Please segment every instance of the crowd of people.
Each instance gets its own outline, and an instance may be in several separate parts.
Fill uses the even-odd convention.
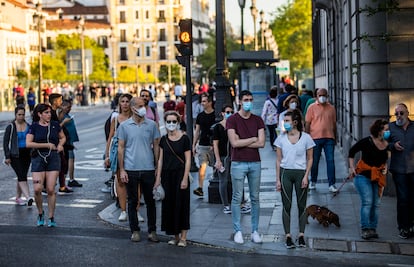
[[[334,154],[337,136],[335,107],[330,103],[328,89],[320,88],[314,92],[302,87],[301,96],[293,85],[287,85],[270,88],[268,99],[264,102],[261,116],[252,113],[254,99],[251,91],[245,90],[238,93],[238,103],[227,103],[221,107],[216,107],[212,89],[193,95],[194,137],[192,141],[187,135],[185,104],[181,86],[174,89],[174,99],[166,93],[161,119],[154,99],[154,90],[144,89],[132,94],[119,92],[112,107],[115,111],[110,116],[104,159],[106,167],[112,171],[118,205],[120,209],[119,221],[129,221],[132,242],[137,242],[141,240],[139,223],[147,220],[149,242],[159,242],[156,226],[156,206],[153,192],[163,188],[161,216],[161,230],[174,237],[167,244],[187,247],[187,233],[190,228],[190,169],[193,161],[198,164],[198,184],[192,194],[204,198],[204,181],[207,167],[212,167],[219,180],[219,192],[224,214],[231,214],[235,244],[243,244],[245,240],[241,226],[241,213],[251,213],[251,225],[250,240],[255,243],[262,243],[262,237],[259,232],[260,206],[259,196],[261,176],[261,160],[259,150],[264,147],[267,132],[270,144],[276,155],[275,170],[276,191],[280,192],[283,206],[282,214],[286,248],[305,247],[306,206],[308,190],[315,190],[318,182],[320,157],[323,149],[327,165],[328,189],[331,193],[337,193]],[[15,112],[16,118],[6,129],[3,144],[7,163],[12,166],[18,176],[16,204],[30,206],[35,202],[39,212],[37,226],[45,225],[45,216],[42,205],[42,190],[46,189],[48,200],[48,226],[55,227],[54,211],[56,199],[54,187],[59,177],[59,194],[72,193],[72,187],[81,186],[74,178],[74,143],[79,140],[73,118],[70,114],[72,102],[55,93],[48,96],[49,104],[39,104],[33,108],[33,121],[31,125],[24,119],[24,107],[18,105]],[[349,171],[361,200],[360,221],[362,239],[377,238],[378,210],[388,170],[392,176],[397,190],[397,217],[399,237],[408,238],[414,235],[414,160],[412,155],[414,150],[414,122],[408,118],[409,112],[405,103],[399,103],[395,109],[396,122],[392,122],[382,119],[375,120],[370,127],[370,136],[363,138],[354,144],[349,151]],[[297,247],[290,232],[293,189],[297,199],[299,233]],[[34,199],[30,195],[26,176],[31,161],[32,167]],[[139,213],[142,194],[146,209],[146,219]],[[244,189],[246,179],[250,203],[246,204]],[[160,125],[163,119],[166,134],[161,136]],[[356,164],[355,155],[361,151],[361,158]],[[221,108],[220,116],[216,119],[216,108]],[[65,186],[65,176],[69,172],[69,183]]]

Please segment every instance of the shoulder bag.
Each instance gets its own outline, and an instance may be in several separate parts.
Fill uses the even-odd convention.
[[[168,136],[167,135],[165,136],[166,142],[168,146],[171,151],[181,163],[185,165],[185,161],[180,157],[178,156],[170,144],[168,140]],[[191,172],[189,172],[189,181],[191,184],[194,180],[193,176],[192,178]]]

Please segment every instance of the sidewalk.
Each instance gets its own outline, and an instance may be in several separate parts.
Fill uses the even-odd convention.
[[[296,249],[296,253],[311,253],[315,251],[334,251],[342,253],[374,253],[387,254],[414,255],[414,239],[403,240],[398,237],[396,217],[396,198],[383,197],[381,203],[378,229],[379,239],[366,241],[360,238],[359,216],[360,200],[352,182],[347,182],[337,196],[332,199],[332,194],[328,192],[325,161],[322,156],[320,167],[320,176],[316,189],[309,192],[307,205],[316,204],[327,207],[339,215],[341,225],[340,229],[333,225],[325,228],[310,217],[305,233],[307,249]],[[222,204],[209,204],[207,194],[201,199],[191,193],[191,217],[190,222],[191,228],[188,233],[188,240],[192,243],[203,244],[249,252],[272,254],[288,253],[284,243],[284,232],[282,222],[282,205],[280,193],[275,191],[275,161],[276,155],[268,145],[261,150],[262,166],[262,176],[260,192],[260,216],[259,231],[263,236],[263,244],[255,244],[250,241],[250,214],[242,215],[241,223],[245,240],[244,245],[238,245],[233,242],[232,235],[233,231],[231,215],[222,214]],[[98,214],[101,219],[113,225],[129,230],[128,222],[118,222],[119,211],[113,203]],[[346,161],[342,155],[338,147],[335,152],[337,187],[341,185],[347,175]],[[292,236],[296,239],[298,232],[296,200],[292,206]],[[160,229],[160,211],[161,203],[157,203],[157,220],[158,232],[165,241],[169,239]],[[204,185],[204,192],[208,192],[208,183],[207,178]],[[146,231],[146,222],[141,223],[142,231]],[[139,211],[145,217],[145,205]],[[198,186],[194,182],[191,186],[191,192]]]

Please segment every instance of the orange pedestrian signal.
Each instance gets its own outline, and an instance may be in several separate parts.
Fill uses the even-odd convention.
[[[180,44],[176,44],[176,46],[178,50],[182,56],[189,56],[193,55],[193,47],[192,26],[192,20],[190,19],[184,19],[179,21],[180,34],[179,32],[178,38],[180,42]]]

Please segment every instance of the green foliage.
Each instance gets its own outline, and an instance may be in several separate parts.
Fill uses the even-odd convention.
[[[180,65],[176,64],[172,64],[174,65],[171,65],[171,82],[177,84],[175,83],[179,82],[180,68],[181,68]],[[160,82],[164,83],[168,83],[168,65],[162,65],[158,74],[158,78]]]
[[[271,28],[279,49],[280,59],[285,59],[290,61],[291,71],[305,73],[311,75],[312,71],[312,26],[311,17],[312,19],[311,1],[307,0],[293,0],[295,1],[290,1],[285,5],[279,7],[273,15],[275,15],[275,19],[270,24],[270,28]]]

